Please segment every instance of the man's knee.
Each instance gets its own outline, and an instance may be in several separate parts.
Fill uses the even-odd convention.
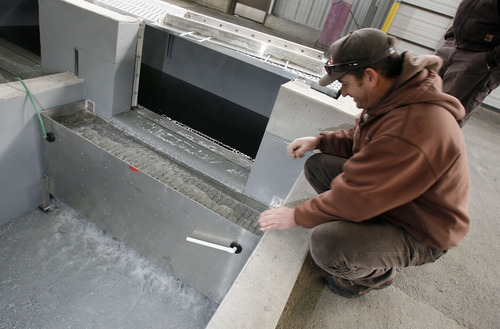
[[[320,225],[314,228],[311,234],[310,245],[311,254],[316,263],[325,270],[332,269],[339,270],[345,268],[362,268],[366,269],[373,268],[385,269],[404,266],[408,252],[407,238],[408,234],[401,229],[386,222],[379,218],[374,218],[364,222],[358,223],[346,221],[334,221]]]
[[[321,153],[317,153],[312,155],[306,160],[304,167],[304,172],[305,176],[308,180],[313,176],[314,176],[316,172],[322,168],[320,158],[322,155]]]
[[[345,236],[342,229],[344,222],[332,222],[323,224],[316,227],[312,230],[310,240],[310,249],[311,255],[317,265],[326,270],[331,268],[338,267],[339,262],[342,263],[342,256],[343,250],[346,246],[344,239]]]
[[[304,174],[306,178],[311,185],[318,193],[322,193],[330,189],[330,184],[333,179],[343,171],[342,166],[347,160],[347,159],[327,154],[317,153],[309,157],[306,162],[304,168]]]

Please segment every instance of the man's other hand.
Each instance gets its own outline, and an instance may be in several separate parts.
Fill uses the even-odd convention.
[[[285,207],[276,208],[267,210],[260,214],[258,222],[261,230],[262,231],[279,230],[283,230],[295,227],[296,225],[294,217],[294,209]]]

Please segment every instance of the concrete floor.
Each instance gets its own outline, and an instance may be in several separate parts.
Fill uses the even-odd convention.
[[[500,113],[485,109],[480,109],[465,126],[463,130],[468,150],[471,184],[470,214],[472,219],[472,229],[460,246],[450,251],[435,263],[403,269],[399,272],[394,284],[386,289],[372,292],[357,299],[348,299],[332,294],[323,282],[325,275],[308,256],[283,313],[277,328],[455,328],[500,328],[500,282],[499,278],[500,228],[496,223],[498,218],[500,187],[500,149],[498,143],[500,139]]]

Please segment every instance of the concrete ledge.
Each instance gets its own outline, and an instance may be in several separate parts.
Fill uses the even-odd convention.
[[[84,80],[77,77],[73,74],[68,72],[34,78],[33,79],[23,80],[30,91],[34,95],[43,93],[61,88],[78,85],[84,82]],[[0,85],[0,102],[5,100],[18,98],[27,96],[26,91],[20,82],[16,81],[5,83]],[[57,106],[65,103],[60,103],[51,106]],[[82,94],[84,90],[80,87]],[[74,99],[69,101],[75,101]],[[80,98],[76,100],[82,99]]]
[[[209,323],[206,329],[224,329],[228,328],[251,329],[275,328],[286,305],[297,278],[300,273],[309,250],[309,230],[299,227],[290,230],[266,232],[262,238]],[[301,174],[285,201],[286,206],[293,207],[301,203],[316,194],[307,182],[303,174]]]
[[[311,88],[306,84],[299,81],[291,81],[281,86],[267,126],[265,131],[287,141],[292,141],[297,138],[307,136],[313,136],[326,129],[335,130],[349,128],[353,126],[355,116],[360,113],[351,97],[342,97],[335,99],[317,91]]]
[[[294,285],[308,251],[308,231],[301,228],[297,228],[292,230],[267,232],[255,249],[245,266],[209,323],[207,328],[212,329],[218,328],[223,329],[230,328],[249,329],[262,328],[274,328],[278,322]]]

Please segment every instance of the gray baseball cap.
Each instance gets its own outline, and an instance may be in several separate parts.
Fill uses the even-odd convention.
[[[337,40],[331,45],[329,49],[333,62],[330,60],[325,64],[325,69],[328,73],[319,80],[320,86],[325,86],[339,79],[347,73],[352,70],[368,66],[378,62],[388,57],[395,52],[394,46],[394,38],[380,30],[375,28],[365,28],[356,30],[345,36]]]

